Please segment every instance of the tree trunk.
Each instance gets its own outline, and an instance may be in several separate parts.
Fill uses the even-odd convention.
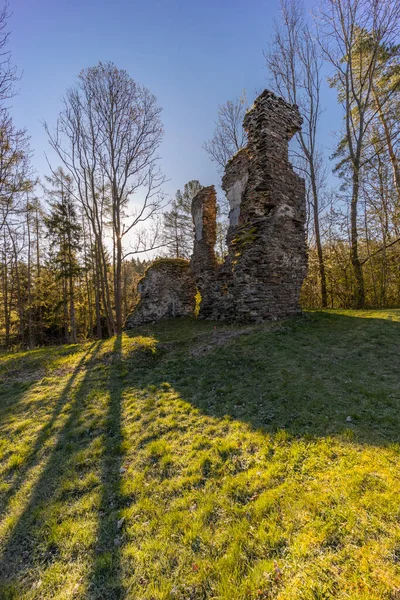
[[[101,284],[103,297],[103,302],[105,310],[106,316],[107,321],[108,333],[110,337],[115,334],[115,323],[112,311],[108,278],[107,269],[107,262],[103,245],[100,239],[98,243],[99,249],[99,257],[100,267],[99,271],[101,280]]]
[[[327,292],[325,268],[323,254],[320,232],[319,217],[319,200],[313,161],[310,161],[311,183],[313,198],[313,205],[314,227],[317,249],[321,291],[321,300],[323,308],[327,308]]]
[[[70,342],[69,330],[69,326],[68,303],[68,297],[67,282],[67,278],[63,275],[62,282],[63,304],[63,310],[64,330],[64,334],[65,344]]]
[[[128,314],[128,301],[127,297],[129,292],[128,287],[128,270],[126,262],[124,263],[123,264],[123,288],[122,292],[123,300],[123,320],[125,321],[126,318]]]
[[[353,165],[352,188],[352,195],[350,211],[351,231],[351,261],[353,268],[356,281],[354,304],[355,308],[363,308],[365,301],[365,297],[363,273],[361,264],[358,253],[358,239],[357,216],[359,189],[359,171],[357,167]]]
[[[98,253],[97,242],[96,241],[94,250],[95,264],[95,299],[96,321],[97,334],[97,338],[100,339],[102,338],[101,313],[100,298],[101,290],[100,273],[99,258]]]
[[[388,151],[393,173],[394,184],[395,186],[399,205],[400,203],[400,171],[399,164],[393,144],[389,128],[382,106],[380,102],[378,93],[376,91],[375,87],[373,87],[373,91],[374,97],[378,110],[379,117],[381,121],[384,130],[386,141]]]
[[[69,298],[69,311],[70,333],[70,343],[77,343],[76,324],[75,313],[74,290],[74,279],[73,275],[74,263],[74,259],[72,249],[71,231],[69,228],[68,233],[68,282],[69,288],[68,292]]]
[[[69,311],[70,313],[69,317],[70,323],[70,343],[77,343],[76,322],[75,313],[74,290],[74,285],[73,276],[70,272],[69,281]]]
[[[19,322],[20,342],[21,346],[25,347],[25,339],[24,316],[24,310],[23,306],[21,284],[18,263],[18,258],[16,253],[15,255],[14,261],[15,273],[15,277],[17,289],[17,298],[18,308]]]
[[[85,303],[85,311],[88,317],[85,321],[85,328],[90,332],[90,336],[94,335],[93,334],[93,320],[92,299],[92,295],[89,283],[88,271],[88,267],[89,261],[87,249],[87,242],[85,228],[85,223],[83,213],[82,215],[82,224],[83,246],[84,275],[87,300],[87,303]],[[90,229],[89,234],[90,236]]]
[[[116,253],[116,257],[115,296],[116,318],[116,332],[119,336],[122,332],[123,323],[122,316],[122,242],[120,236],[117,236]]]
[[[6,349],[10,349],[10,314],[8,308],[8,270],[7,259],[6,254],[4,254],[3,273],[3,292],[4,314],[5,336],[5,345]]]
[[[32,349],[35,345],[33,332],[32,313],[32,287],[31,260],[31,235],[30,222],[29,205],[27,202],[27,233],[28,243],[27,266],[27,282],[28,318],[28,340],[29,348]]]
[[[43,330],[43,322],[42,299],[41,266],[40,261],[40,239],[39,224],[38,203],[36,206],[35,225],[36,233],[36,272],[37,276],[36,287],[36,291],[35,295],[38,302],[38,315],[37,313],[39,336],[39,343],[43,344],[44,339]]]

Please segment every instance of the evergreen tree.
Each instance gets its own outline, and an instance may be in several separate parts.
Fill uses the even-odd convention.
[[[61,304],[63,308],[64,336],[66,342],[75,343],[77,340],[75,310],[75,280],[81,269],[78,259],[78,254],[80,246],[81,227],[71,193],[72,179],[59,167],[52,177],[46,177],[46,181],[50,184],[51,188],[46,190],[49,200],[50,212],[45,220],[48,230],[48,234],[52,242],[51,253],[58,272],[56,278],[61,284]]]

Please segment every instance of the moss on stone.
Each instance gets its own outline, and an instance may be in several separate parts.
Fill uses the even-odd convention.
[[[154,260],[149,266],[146,271],[147,271],[154,268],[165,265],[178,266],[189,268],[190,264],[188,260],[183,258],[162,258],[162,257]]]

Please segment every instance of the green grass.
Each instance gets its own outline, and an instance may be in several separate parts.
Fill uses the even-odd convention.
[[[392,600],[400,599],[400,311],[315,311],[285,322],[242,328],[186,319],[165,322],[103,342],[44,349],[0,356],[0,600],[104,599],[161,600],[343,599]]]

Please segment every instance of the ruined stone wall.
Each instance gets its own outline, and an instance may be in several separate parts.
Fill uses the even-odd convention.
[[[306,273],[305,208],[305,183],[293,170],[288,158],[288,142],[301,126],[302,120],[297,107],[290,105],[266,89],[257,99],[246,115],[244,125],[248,135],[248,144],[226,164],[222,185],[230,205],[229,226],[227,237],[228,254],[222,265],[218,265],[215,254],[217,205],[214,186],[202,188],[192,201],[192,212],[195,236],[193,254],[190,262],[166,259],[157,262],[149,268],[139,287],[141,298],[139,304],[127,321],[127,328],[165,317],[181,316],[194,313],[196,285],[201,295],[199,316],[205,318],[254,322],[285,317],[299,313],[299,294]]]
[[[222,181],[222,187],[226,194],[230,206],[229,221],[229,227],[227,235],[227,244],[229,244],[235,236],[236,230],[239,224],[239,220],[241,212],[241,205],[243,197],[249,178],[249,156],[247,148],[242,149],[227,163]]]
[[[243,321],[257,321],[280,318],[298,313],[300,289],[306,273],[305,210],[305,187],[303,179],[295,174],[288,158],[288,141],[300,129],[302,121],[298,109],[266,90],[257,99],[243,121],[248,135],[248,146],[234,156],[227,164],[222,184],[230,204],[230,223],[227,237],[228,255],[224,263],[215,272],[212,289],[208,293],[210,308],[207,314],[210,318]]]
[[[138,290],[140,294],[140,300],[133,313],[127,318],[125,326],[128,329],[147,323],[157,321],[163,318],[188,316],[194,314],[196,289],[190,269],[189,262],[183,259],[159,259],[149,267],[138,285]]]
[[[216,217],[217,213],[216,194],[214,186],[209,186],[201,189],[194,198],[192,202],[192,214],[194,225],[194,243],[193,252],[190,263],[192,273],[201,297],[199,312],[199,316],[205,318],[209,317],[213,311],[214,299],[214,291],[217,262],[215,254],[216,234]]]

